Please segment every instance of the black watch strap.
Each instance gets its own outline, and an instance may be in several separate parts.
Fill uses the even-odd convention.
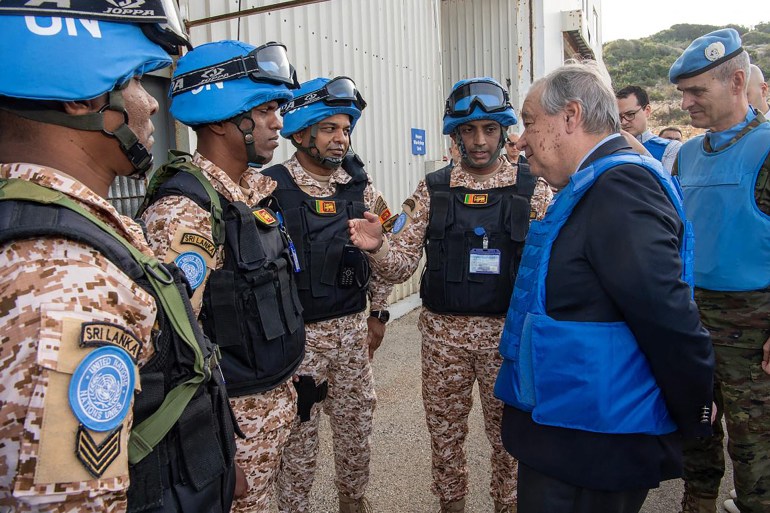
[[[390,312],[387,310],[370,310],[370,316],[376,318],[385,325],[390,319]]]

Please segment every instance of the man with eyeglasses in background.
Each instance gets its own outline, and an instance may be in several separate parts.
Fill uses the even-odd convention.
[[[493,385],[502,361],[497,348],[530,220],[543,217],[553,194],[545,181],[533,178],[525,165],[513,166],[501,153],[506,140],[506,130],[518,122],[505,89],[494,79],[484,77],[458,81],[447,100],[442,131],[453,138],[460,152],[461,160],[420,180],[413,195],[404,202],[390,238],[384,238],[376,217],[367,213],[368,221],[351,221],[351,240],[360,248],[376,252],[370,256],[374,267],[393,282],[403,282],[415,272],[424,250],[427,261],[421,284],[422,310],[418,324],[422,337],[422,393],[432,451],[432,492],[439,497],[441,512],[464,513],[468,486],[468,470],[463,446],[467,435],[474,382],[478,382],[486,434],[492,447],[490,494],[494,501],[494,513],[516,512],[516,462],[504,449],[500,434],[503,403],[493,396]]]
[[[616,96],[620,116],[621,128],[637,138],[652,156],[663,164],[666,169],[671,172],[678,153],[681,146],[680,142],[656,136],[648,129],[648,120],[651,113],[651,107],[647,92],[640,87],[631,85],[617,91]]]
[[[519,161],[526,162],[526,158],[522,156],[516,145],[519,139],[519,134],[512,132],[508,134],[505,144],[505,148],[506,152],[505,155],[509,163],[513,165],[518,165]]]
[[[284,123],[281,135],[290,140],[297,150],[288,161],[261,171],[251,170],[245,177],[246,183],[263,194],[270,194],[277,200],[287,234],[291,238],[298,292],[306,325],[306,357],[296,373],[295,382],[298,392],[298,413],[282,458],[276,484],[278,510],[283,513],[305,513],[310,511],[309,499],[317,463],[321,407],[328,414],[332,435],[340,513],[363,513],[372,509],[364,495],[369,480],[370,442],[376,397],[370,361],[382,341],[389,316],[387,299],[392,287],[370,271],[366,256],[348,240],[347,222],[352,217],[361,217],[366,209],[385,221],[392,217],[384,199],[375,188],[360,159],[351,151],[351,134],[366,104],[353,81],[347,77],[332,78],[317,78],[304,83],[282,109]]]

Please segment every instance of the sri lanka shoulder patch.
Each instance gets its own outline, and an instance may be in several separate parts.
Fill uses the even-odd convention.
[[[269,210],[265,208],[260,208],[253,211],[253,214],[258,221],[265,225],[273,227],[279,225],[278,221],[273,213]]]

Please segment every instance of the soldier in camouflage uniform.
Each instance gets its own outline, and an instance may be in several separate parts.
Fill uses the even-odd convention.
[[[140,386],[146,395],[163,391],[147,385],[139,371],[165,350],[160,345],[156,316],[163,307],[156,298],[157,289],[146,288],[116,263],[117,259],[91,244],[91,239],[73,237],[74,226],[82,227],[88,214],[104,226],[102,235],[144,259],[147,268],[160,269],[137,223],[117,212],[106,199],[111,182],[119,175],[141,177],[151,166],[152,116],[159,105],[141,86],[141,74],[170,65],[171,60],[161,44],[178,44],[181,40],[150,40],[130,17],[106,22],[99,14],[108,6],[96,1],[72,19],[65,9],[38,11],[32,6],[0,15],[4,43],[0,52],[0,64],[15,72],[0,75],[0,169],[2,189],[0,240],[0,321],[3,327],[0,367],[0,510],[19,512],[124,512],[133,505],[129,482],[129,458],[139,416],[133,409]],[[229,500],[220,495],[211,511],[229,510]],[[230,471],[211,465],[211,481]],[[198,443],[202,452],[218,443],[214,432],[209,443]],[[30,236],[40,226],[52,228],[41,236]],[[176,296],[158,295],[184,304],[178,290]],[[71,218],[68,232],[60,228]],[[232,479],[225,493],[232,495]],[[223,453],[216,456],[229,466]],[[40,197],[51,203],[39,205]]]
[[[317,462],[319,417],[322,409],[328,414],[332,433],[340,513],[353,513],[370,510],[364,495],[369,480],[370,440],[376,398],[370,361],[384,336],[390,285],[385,284],[375,272],[370,279],[367,258],[348,242],[347,221],[350,216],[361,216],[365,207],[385,219],[391,216],[381,193],[376,190],[357,156],[349,154],[351,134],[365,104],[351,79],[340,77],[333,80],[321,78],[304,83],[284,109],[284,135],[298,150],[287,162],[261,171],[251,170],[245,178],[250,187],[262,194],[271,194],[277,199],[295,249],[298,288],[306,325],[306,357],[297,372],[298,414],[282,458],[276,488],[279,511],[286,513],[305,513],[310,511],[309,498]],[[371,309],[367,313],[367,297]]]
[[[377,232],[378,220],[369,214],[369,223],[358,221],[351,223],[352,241],[363,249],[378,250],[370,256],[374,267],[392,282],[403,282],[414,273],[425,249],[427,260],[421,287],[423,306],[419,322],[422,339],[422,392],[432,450],[433,493],[440,499],[442,512],[463,512],[468,488],[468,473],[463,446],[467,434],[474,382],[478,381],[487,437],[492,445],[490,493],[494,500],[496,513],[516,510],[516,462],[502,446],[500,432],[503,405],[492,393],[501,362],[498,347],[521,249],[530,219],[542,219],[553,194],[544,179],[533,180],[526,167],[513,165],[501,155],[508,126],[515,125],[517,120],[504,89],[491,78],[458,81],[448,99],[443,132],[451,135],[462,153],[460,161],[421,180],[413,195],[405,201],[390,237],[384,238]]]
[[[177,263],[187,274],[188,281],[194,289],[193,306],[196,317],[213,318],[216,329],[210,335],[223,349],[223,370],[236,419],[245,437],[238,439],[236,461],[246,475],[248,491],[234,502],[233,512],[268,512],[274,478],[296,413],[296,391],[290,379],[292,372],[301,361],[305,331],[298,329],[289,339],[301,337],[294,351],[290,350],[277,378],[263,384],[246,383],[230,363],[245,352],[254,351],[263,362],[273,359],[270,349],[285,350],[280,340],[272,340],[265,346],[256,346],[254,340],[260,336],[248,333],[244,345],[233,346],[233,342],[217,322],[217,313],[208,302],[201,312],[205,296],[211,298],[209,276],[223,268],[226,259],[236,259],[235,255],[225,253],[224,244],[215,242],[211,209],[197,203],[190,187],[160,170],[149,186],[148,206],[142,213],[151,246],[159,259]],[[203,85],[196,82],[197,78],[229,61],[241,59],[248,67],[254,58],[264,67],[269,58],[276,61],[274,68],[290,70],[283,47],[273,43],[257,48],[238,41],[220,41],[199,46],[180,59],[172,79],[171,112],[177,120],[195,128],[199,150],[190,158],[190,163],[213,188],[225,203],[242,203],[258,214],[268,212],[257,205],[266,195],[248,187],[241,179],[251,165],[258,166],[269,162],[277,145],[278,131],[283,127],[278,112],[279,106],[293,97],[289,87],[295,80],[293,74],[282,77],[266,75],[234,76],[226,80]],[[236,325],[248,326],[250,319],[259,319],[259,313],[233,305]],[[289,266],[281,271],[289,280],[291,271]],[[194,261],[205,262],[205,267],[191,265]],[[233,237],[235,232],[229,231],[227,237]]]
[[[770,375],[770,268],[767,264],[770,250],[770,127],[763,115],[747,104],[746,85],[749,75],[749,59],[735,30],[724,29],[697,38],[672,66],[669,77],[683,94],[682,107],[690,112],[693,126],[710,130],[684,144],[677,162],[677,170],[683,189],[685,206],[695,228],[695,295],[704,325],[710,330],[716,355],[715,394],[720,419],[714,424],[715,436],[692,443],[685,449],[685,495],[682,508],[686,512],[713,513],[724,470],[721,417],[725,417],[729,436],[728,451],[732,460],[737,498],[724,503],[728,512],[754,513],[770,511]]]

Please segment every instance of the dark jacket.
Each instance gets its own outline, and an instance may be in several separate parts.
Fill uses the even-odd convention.
[[[659,183],[648,171],[633,165],[623,165],[608,171],[600,177],[576,207],[553,245],[546,284],[546,313],[554,319],[567,321],[626,322],[648,359],[654,376],[665,397],[666,405],[680,431],[667,435],[613,435],[539,425],[532,420],[530,413],[505,406],[502,433],[505,448],[518,459],[538,471],[576,486],[611,491],[657,487],[660,481],[681,476],[681,436],[709,436],[711,423],[702,421],[712,402],[713,353],[708,333],[702,326],[689,287],[679,279],[682,273],[679,251],[683,228],[674,208]],[[584,161],[583,168],[601,156],[631,150],[622,138],[614,138],[597,149]]]

